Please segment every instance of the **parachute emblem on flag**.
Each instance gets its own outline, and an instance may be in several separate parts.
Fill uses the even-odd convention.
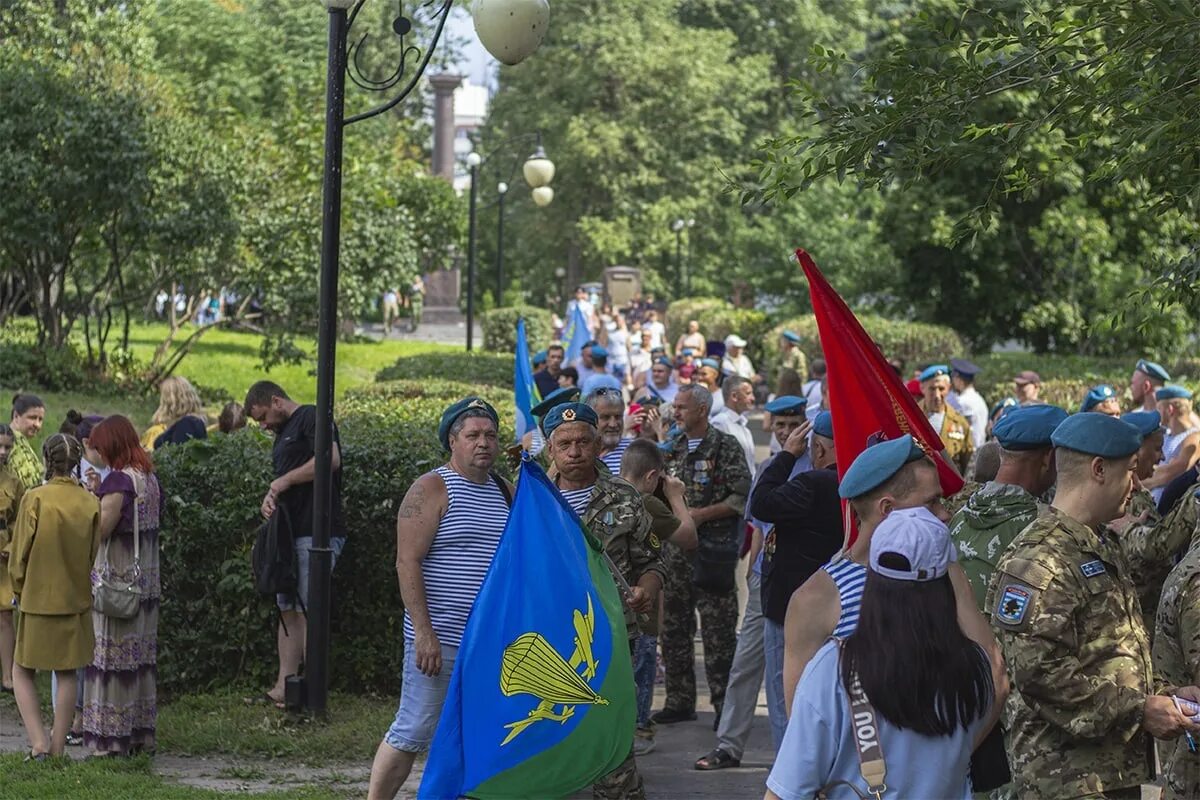
[[[510,732],[500,745],[507,744],[535,722],[545,720],[563,723],[572,718],[576,704],[608,705],[608,700],[598,695],[587,682],[596,676],[598,665],[592,651],[595,623],[592,601],[589,594],[587,615],[577,608],[574,612],[575,649],[569,662],[540,633],[528,632],[521,635],[504,649],[500,673],[500,688],[505,696],[529,693],[540,701],[527,717],[504,726]],[[561,711],[555,712],[555,705],[562,705]]]

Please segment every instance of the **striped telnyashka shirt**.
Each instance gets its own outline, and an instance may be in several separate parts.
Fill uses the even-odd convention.
[[[433,628],[441,644],[456,647],[460,645],[468,616],[497,549],[510,510],[504,494],[493,478],[485,485],[473,483],[448,467],[440,467],[434,471],[444,480],[448,497],[448,508],[440,522],[429,550],[421,564],[425,585],[427,606]],[[404,634],[407,642],[416,638],[410,615],[405,611]]]
[[[841,609],[839,620],[833,632],[834,637],[844,637],[855,631],[858,622],[862,596],[865,583],[867,570],[865,566],[844,557],[823,567],[834,582],[838,591]]]

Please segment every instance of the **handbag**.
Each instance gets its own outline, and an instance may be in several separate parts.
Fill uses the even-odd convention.
[[[886,767],[879,734],[878,716],[865,694],[856,673],[852,681],[849,697],[851,712],[851,723],[853,727],[861,775],[868,788],[868,794],[863,794],[854,784],[839,780],[830,782],[817,790],[815,796],[818,800],[827,800],[829,791],[838,786],[847,786],[862,800],[873,798],[880,800],[887,791],[886,778]],[[840,661],[845,639],[839,639],[838,644]]]
[[[97,569],[97,581],[93,587],[93,608],[105,616],[121,619],[132,619],[137,615],[140,609],[142,594],[140,587],[141,570],[140,565],[140,520],[139,509],[140,493],[138,489],[136,475],[131,472],[135,493],[133,507],[134,529],[134,558],[131,577],[127,580],[114,574],[108,559],[110,538],[103,543],[102,560]]]

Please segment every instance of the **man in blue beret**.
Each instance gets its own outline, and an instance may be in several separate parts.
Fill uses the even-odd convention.
[[[656,605],[663,585],[664,567],[660,554],[661,543],[652,531],[652,520],[637,489],[628,482],[604,469],[598,458],[601,440],[597,427],[598,416],[591,406],[581,403],[566,403],[551,409],[543,423],[548,439],[547,452],[552,463],[548,474],[566,502],[580,517],[583,523],[602,543],[616,570],[631,589],[624,599],[629,651],[631,660],[639,632],[637,615],[649,613]],[[642,781],[635,764],[632,747],[626,761],[613,772],[597,781],[593,788],[594,796],[604,798],[642,797]]]
[[[1149,491],[1157,504],[1166,486],[1173,480],[1188,471],[1200,458],[1200,427],[1193,425],[1192,414],[1193,408],[1191,391],[1182,386],[1168,384],[1155,392],[1159,412],[1166,431],[1163,446],[1163,457],[1150,477],[1141,483]]]
[[[710,420],[723,412],[725,408],[724,398],[721,389],[721,378],[720,363],[717,359],[706,357],[696,362],[696,369],[693,380],[708,390],[713,397],[713,404],[710,413]]]
[[[594,360],[594,349],[601,346],[594,340],[590,340],[583,345],[574,366],[578,373],[578,381],[577,385],[582,386],[585,380],[597,371]]]
[[[808,368],[806,356],[800,346],[802,339],[800,335],[790,330],[783,330],[780,339],[780,353],[778,357],[775,378],[775,387],[778,388],[783,380],[785,371],[793,370],[802,381],[808,378]]]
[[[1105,383],[1092,388],[1085,394],[1079,409],[1080,413],[1100,413],[1119,418],[1121,414],[1119,400],[1114,389]]]
[[[1020,532],[1032,522],[1045,507],[1039,500],[1055,484],[1056,474],[1052,435],[1057,426],[1069,416],[1065,410],[1051,405],[1015,407],[995,425],[993,432],[1000,449],[1000,466],[995,479],[976,490],[949,523],[950,536],[958,551],[959,561],[971,584],[977,606],[983,609],[988,587],[997,563]]]
[[[970,435],[974,449],[978,451],[987,439],[988,406],[975,387],[975,380],[981,369],[969,360],[955,358],[950,361],[951,390],[946,401],[966,419],[970,427]]]
[[[667,357],[658,357],[651,366],[649,379],[638,395],[639,399],[647,397],[652,398],[658,403],[663,404],[672,403],[676,396],[679,386],[674,379],[674,375],[672,362]]]
[[[546,350],[545,364],[543,369],[535,371],[534,376],[535,383],[541,397],[545,398],[558,388],[558,377],[562,369],[565,352],[562,344],[552,344]]]
[[[870,445],[858,455],[843,476],[838,488],[840,497],[847,500],[857,521],[858,535],[853,544],[819,569],[793,594],[786,613],[784,675],[785,708],[791,709],[795,688],[809,660],[831,636],[845,637],[856,629],[872,534],[880,522],[893,513],[912,513],[921,509],[944,520],[949,518],[941,504],[942,490],[936,467],[910,435]],[[974,604],[968,579],[956,563],[950,569],[961,631],[985,650],[993,664],[993,675],[998,685],[1006,683],[1000,652],[987,623]]]
[[[966,475],[975,449],[968,421],[946,401],[950,388],[950,370],[948,366],[939,364],[927,367],[919,376],[922,395],[921,406],[934,430],[938,432],[945,448],[945,456],[956,465],[961,475]]]
[[[1149,637],[1139,610],[1138,591],[1133,578],[1135,563],[1119,534],[1106,526],[1125,512],[1133,485],[1133,472],[1142,439],[1137,427],[1101,414],[1077,414],[1064,420],[1052,434],[1058,478],[1054,503],[1016,538],[998,565],[986,601],[1013,683],[1006,716],[1012,721],[1008,744],[1016,796],[1033,798],[1101,796],[1140,797],[1140,787],[1153,774],[1147,759],[1154,738],[1168,740],[1199,728],[1182,714],[1169,695],[1200,699],[1200,689],[1170,687],[1157,695],[1152,679]]]
[[[371,772],[369,796],[393,798],[409,775],[417,753],[429,750],[469,613],[490,566],[508,517],[513,487],[491,471],[500,450],[497,413],[490,404],[478,397],[468,397],[445,409],[437,435],[450,456],[445,464],[419,477],[406,491],[397,516],[397,570],[404,609],[405,654],[401,700],[394,720],[377,750]]]
[[[1139,359],[1133,372],[1130,382],[1131,395],[1135,406],[1147,411],[1157,410],[1157,401],[1155,397],[1155,392],[1167,384],[1171,379],[1169,373],[1160,365],[1146,359]]]

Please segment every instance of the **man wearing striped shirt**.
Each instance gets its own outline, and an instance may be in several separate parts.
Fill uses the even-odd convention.
[[[601,444],[599,458],[614,476],[619,474],[622,456],[633,438],[625,435],[625,403],[620,389],[602,388],[586,396],[586,402],[596,413]]]
[[[894,510],[924,506],[945,522],[950,518],[942,504],[941,486],[935,466],[908,434],[870,446],[860,453],[843,476],[838,490],[842,499],[848,500],[858,522],[858,535],[853,545],[811,576],[791,597],[785,619],[784,689],[786,710],[790,714],[796,687],[809,660],[831,636],[844,637],[856,629],[871,538],[876,527]],[[955,592],[959,624],[964,634],[982,647],[990,656],[997,685],[1004,682],[1004,666],[997,642],[976,603],[969,581],[960,566],[953,562],[949,572]]]
[[[427,750],[435,732],[468,616],[494,556],[507,520],[512,496],[512,486],[490,471],[499,453],[498,418],[495,409],[479,397],[467,397],[445,410],[437,433],[450,458],[446,464],[418,478],[407,491],[397,516],[397,570],[404,607],[404,632],[405,638],[402,695],[396,717],[378,748],[371,773],[368,800],[392,800],[409,775],[417,753]]]

